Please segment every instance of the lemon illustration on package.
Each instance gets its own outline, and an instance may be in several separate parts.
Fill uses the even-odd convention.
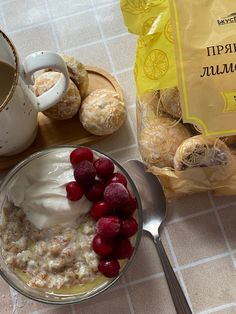
[[[164,76],[168,70],[169,66],[169,62],[166,53],[161,50],[157,49],[156,49],[152,51],[151,52],[147,57],[144,63],[144,72],[147,77],[152,80],[157,80]]]
[[[153,6],[160,5],[164,0],[156,0],[148,1],[148,2],[144,0],[129,0],[121,2],[121,4],[122,10],[133,15],[138,15],[143,13],[144,12],[149,12]]]
[[[166,38],[169,42],[173,43],[174,41],[171,22],[169,19],[166,25],[165,24],[164,33]]]

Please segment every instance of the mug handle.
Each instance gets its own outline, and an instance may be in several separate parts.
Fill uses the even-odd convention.
[[[23,63],[24,72],[24,76],[26,84],[30,85],[34,85],[34,82],[32,76],[35,72],[47,68],[52,68],[60,72],[61,72],[61,77],[54,86],[42,95],[37,97],[38,111],[43,111],[49,108],[57,103],[61,98],[66,91],[69,85],[69,76],[66,64],[65,63],[61,56],[53,52],[45,51],[41,51],[30,54],[26,57]]]

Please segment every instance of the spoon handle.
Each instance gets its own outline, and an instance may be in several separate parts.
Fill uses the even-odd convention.
[[[176,277],[172,267],[170,263],[164,248],[161,241],[160,237],[159,236],[154,238],[154,242],[161,261],[166,278],[169,288],[173,301],[177,314],[192,314],[192,312],[189,306],[181,287]]]

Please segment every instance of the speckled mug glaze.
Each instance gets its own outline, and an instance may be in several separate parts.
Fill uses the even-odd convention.
[[[36,136],[38,124],[37,119],[37,115],[39,111],[43,111],[49,108],[58,102],[68,88],[69,78],[67,68],[62,58],[57,53],[42,51],[33,53],[27,57],[23,63],[20,63],[15,47],[6,35],[0,30],[0,61],[4,62],[12,66],[15,70],[14,77],[10,91],[3,103],[0,103],[0,156],[7,156],[19,153],[27,148],[34,140]],[[32,76],[35,72],[45,68],[53,68],[62,73],[61,77],[57,84],[46,93],[39,97],[35,96],[32,90],[32,86],[34,83],[32,80]]]

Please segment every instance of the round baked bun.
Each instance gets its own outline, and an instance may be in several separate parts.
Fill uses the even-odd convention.
[[[174,159],[174,168],[177,170],[184,170],[187,168],[216,166],[220,165],[225,166],[230,162],[231,158],[231,154],[229,149],[224,142],[217,138],[213,137],[208,137],[201,135],[197,135],[186,140],[180,145],[176,152]]]
[[[62,54],[61,56],[65,62],[66,63],[70,78],[75,84],[79,90],[82,99],[84,98],[87,92],[89,84],[89,79],[87,71],[85,68],[85,66],[75,58],[73,56],[65,55]]]
[[[57,120],[64,120],[69,119],[76,115],[81,103],[81,99],[79,91],[74,83],[70,79],[69,87],[64,95],[57,104],[46,110],[42,113],[51,118]],[[38,76],[35,80],[34,91],[36,96],[40,96],[46,92],[56,84],[59,79],[61,74],[58,72],[49,71],[51,72],[45,72]]]
[[[184,125],[180,123],[176,123],[175,119],[164,117],[148,121],[143,127],[140,133],[139,140],[139,144],[140,152],[144,160],[148,165],[152,166],[156,166],[160,168],[167,167],[173,167],[174,165],[173,159],[177,149],[181,143],[185,140],[190,137],[190,133]]]
[[[97,135],[106,135],[111,134],[118,130],[124,122],[126,117],[126,109],[124,103],[121,99],[120,95],[114,91],[105,89],[97,89],[87,96],[82,103],[79,114],[80,120],[84,128],[91,133]]]
[[[165,112],[172,116],[172,117],[180,119],[182,116],[182,112],[180,100],[179,91],[177,87],[172,87],[174,88],[169,88],[161,90],[160,91],[160,103],[161,101],[160,109]]]

